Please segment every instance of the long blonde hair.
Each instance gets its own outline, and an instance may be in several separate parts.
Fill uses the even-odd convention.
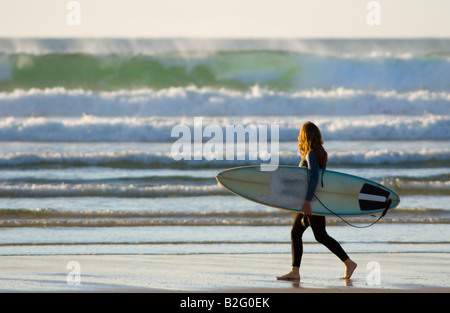
[[[300,154],[303,160],[309,151],[314,150],[318,158],[318,162],[321,167],[325,166],[327,162],[327,153],[323,146],[323,142],[321,133],[319,129],[316,125],[311,122],[306,122],[302,127],[298,139],[299,143],[298,145]]]

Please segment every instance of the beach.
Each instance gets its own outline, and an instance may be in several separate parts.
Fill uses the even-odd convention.
[[[30,256],[0,256],[0,265],[2,272],[0,283],[0,291],[5,292],[158,292],[251,293],[260,292],[265,293],[340,292],[344,293],[353,292],[450,292],[450,275],[447,268],[450,263],[450,253],[371,253],[354,255],[353,259],[359,264],[351,279],[347,280],[338,279],[343,273],[343,265],[333,254],[306,254],[302,263],[301,282],[277,281],[275,277],[289,270],[290,254],[218,254],[180,255],[90,255]],[[73,278],[73,267],[68,267],[69,261],[79,263],[79,280]],[[367,267],[372,262],[377,262],[380,270],[378,280],[374,274],[375,267]]]
[[[93,38],[27,39],[1,38],[0,47],[0,290],[6,292],[209,292],[424,292],[449,290],[450,216],[450,39],[131,39]],[[309,120],[320,128],[328,155],[327,170],[358,176],[385,186],[399,195],[401,203],[372,226],[380,214],[357,216],[327,216],[327,231],[359,265],[351,280],[340,280],[344,270],[341,262],[317,241],[309,229],[303,234],[304,254],[300,284],[275,280],[290,269],[290,231],[295,213],[266,206],[237,197],[218,184],[215,176],[223,170],[240,166],[265,164],[298,166],[300,159],[297,139],[301,125]]]

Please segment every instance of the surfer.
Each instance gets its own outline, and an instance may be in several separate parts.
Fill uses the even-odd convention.
[[[297,213],[292,226],[291,234],[292,267],[288,273],[282,276],[277,277],[278,280],[300,280],[300,265],[303,253],[303,247],[302,236],[307,227],[311,226],[316,240],[320,243],[324,245],[340,259],[345,264],[345,273],[342,279],[350,279],[354,270],[356,269],[357,264],[351,260],[338,242],[327,234],[325,216],[312,215],[311,210],[311,203],[316,187],[319,182],[320,173],[320,169],[325,169],[327,160],[327,153],[323,146],[323,140],[319,128],[311,122],[307,122],[302,127],[298,138],[299,142],[299,150],[302,158],[299,166],[308,168],[309,182],[306,196],[301,208],[302,213]]]

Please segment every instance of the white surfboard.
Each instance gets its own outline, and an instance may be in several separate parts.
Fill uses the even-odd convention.
[[[234,194],[259,203],[281,209],[293,211],[300,211],[306,195],[308,183],[308,168],[293,166],[278,166],[274,171],[261,171],[260,166],[243,166],[222,171],[216,177],[219,183],[225,188]],[[388,188],[372,181],[359,177],[329,170],[320,171],[319,182],[316,189],[315,195],[311,201],[312,213],[318,215],[363,215],[381,212],[385,213],[398,206],[400,199],[396,193]],[[323,178],[323,188],[321,182]]]

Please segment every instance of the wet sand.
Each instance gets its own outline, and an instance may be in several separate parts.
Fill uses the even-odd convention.
[[[344,266],[333,254],[305,254],[302,262],[300,282],[277,281],[275,277],[284,274],[290,269],[290,254],[208,254],[186,255],[66,255],[44,256],[0,256],[0,291],[5,292],[170,292],[205,292],[209,293],[222,292],[252,292],[283,293],[318,292],[450,292],[450,253],[374,253],[372,254],[353,254],[351,258],[359,264],[350,280],[338,279],[344,274]]]

